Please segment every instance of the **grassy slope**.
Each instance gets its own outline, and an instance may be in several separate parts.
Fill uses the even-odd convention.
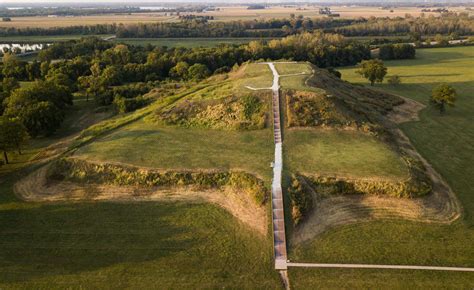
[[[191,100],[218,99],[228,97],[232,95],[253,94],[251,93],[255,92],[245,87],[248,86],[254,88],[266,88],[271,87],[273,78],[270,70],[268,66],[263,64],[252,63],[246,65],[246,67],[236,72],[231,73],[230,78],[223,80],[219,80],[219,76],[215,77],[216,81],[209,81],[209,85],[187,96],[182,101]],[[270,90],[262,90],[265,92],[270,92]]]
[[[401,221],[380,221],[363,224],[345,226],[320,236],[309,244],[296,248],[292,254],[293,260],[332,262],[375,263],[466,266],[474,267],[474,248],[471,243],[474,238],[474,188],[470,183],[474,169],[473,140],[474,124],[472,120],[474,104],[474,52],[470,47],[417,50],[417,60],[386,62],[390,74],[400,74],[403,84],[396,88],[384,84],[376,86],[417,100],[426,104],[432,86],[439,82],[451,82],[460,92],[457,107],[447,111],[447,115],[441,117],[429,108],[422,111],[420,117],[422,121],[404,124],[402,128],[408,135],[422,155],[429,160],[446,179],[460,199],[465,211],[464,217],[453,225],[428,225],[420,223]],[[413,271],[338,270],[290,270],[290,278],[294,283],[295,288],[315,287],[319,285],[332,288],[353,286],[364,288],[373,287],[405,288],[407,287],[469,289],[474,285],[474,273],[448,273]],[[354,82],[366,83],[355,72],[354,68],[341,69],[344,79]],[[322,272],[329,276],[321,277]]]
[[[406,177],[407,171],[401,159],[386,146],[372,137],[358,132],[348,132],[333,130],[308,129],[302,130],[287,129],[285,133],[285,157],[288,161],[288,169],[292,171],[327,174],[359,178],[381,178],[398,179]],[[306,86],[305,81],[311,72],[311,67],[305,63],[290,64],[280,63],[275,65],[280,75],[307,73],[303,75],[281,77],[281,85],[283,89],[288,89],[320,91],[319,89]]]
[[[22,148],[22,153],[21,155],[16,152],[9,152],[8,155],[10,163],[9,165],[0,166],[0,177],[3,174],[25,167],[29,161],[33,160],[36,156],[48,146],[60,140],[65,137],[78,132],[79,129],[75,123],[77,120],[87,112],[93,110],[96,106],[93,101],[88,102],[82,101],[75,101],[74,106],[69,109],[66,115],[66,117],[61,127],[54,136],[48,137],[43,137],[29,140],[29,144],[24,148]],[[24,82],[28,84],[31,82]]]

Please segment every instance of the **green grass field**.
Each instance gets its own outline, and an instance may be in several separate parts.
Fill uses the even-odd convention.
[[[78,150],[77,155],[83,158],[95,160],[127,163],[140,166],[159,168],[188,169],[202,169],[243,170],[254,173],[269,180],[271,172],[269,167],[273,157],[273,142],[271,130],[239,131],[192,129],[187,129],[176,127],[165,127],[145,122],[139,121],[117,131]]]
[[[440,82],[448,82],[455,86],[459,93],[457,107],[448,109],[447,115],[443,116],[429,108],[423,110],[420,115],[421,121],[406,123],[401,126],[419,151],[441,174],[451,186],[459,198],[464,208],[464,216],[452,225],[433,225],[403,221],[380,221],[341,227],[326,233],[311,242],[292,249],[291,254],[292,260],[305,261],[360,263],[404,264],[474,267],[474,248],[471,243],[474,238],[474,187],[471,183],[474,166],[473,146],[474,142],[474,124],[473,120],[474,98],[474,51],[468,47],[417,50],[417,60],[387,61],[388,73],[401,75],[402,83],[398,88],[381,83],[377,88],[412,98],[426,104],[432,87]],[[426,288],[470,289],[474,284],[474,273],[447,273],[424,271],[327,270],[297,269],[290,271],[290,278],[294,283],[294,288],[307,288],[320,286],[331,288],[349,287],[368,288]],[[367,83],[355,73],[355,68],[340,69],[344,79],[354,83]],[[324,272],[327,276],[321,276]]]
[[[194,204],[175,202],[152,202],[122,203],[102,202],[80,203],[28,203],[17,200],[11,190],[12,184],[6,180],[0,188],[0,289],[35,288],[47,289],[70,288],[169,288],[194,288],[198,285],[204,288],[232,288],[238,285],[243,288],[254,288],[256,284],[263,288],[278,288],[280,282],[277,273],[271,269],[271,240],[260,236],[241,223],[220,207],[208,204]]]
[[[290,129],[285,131],[285,148],[288,170],[293,171],[312,174],[316,173],[326,175],[336,175],[341,177],[362,178],[380,178],[394,180],[398,180],[408,177],[407,169],[400,157],[387,146],[371,136],[354,131],[324,130],[313,129],[297,130]]]

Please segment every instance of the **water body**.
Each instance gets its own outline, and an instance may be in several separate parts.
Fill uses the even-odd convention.
[[[17,49],[17,48],[20,49],[21,53],[32,52],[41,50],[52,44],[36,44],[16,43],[9,43],[7,44],[0,44],[0,51],[2,52],[6,50],[4,49],[8,49],[9,51],[13,51]]]
[[[158,10],[171,9],[169,8],[157,6],[142,6],[138,8],[141,10]]]

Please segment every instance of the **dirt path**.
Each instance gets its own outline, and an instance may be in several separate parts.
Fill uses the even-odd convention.
[[[190,186],[175,187],[171,188],[154,187],[124,186],[105,185],[95,184],[79,184],[71,182],[48,182],[46,176],[49,165],[46,165],[29,175],[15,184],[14,189],[15,193],[21,198],[27,201],[44,202],[58,202],[67,201],[71,202],[88,201],[104,201],[127,202],[150,201],[180,201],[192,203],[200,203],[207,202],[215,204],[227,210],[238,219],[263,235],[267,235],[267,220],[265,206],[258,207],[255,203],[247,194],[243,194],[232,189],[228,188],[220,190],[200,190]]]

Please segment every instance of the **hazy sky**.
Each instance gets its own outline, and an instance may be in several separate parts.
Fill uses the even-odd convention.
[[[4,6],[6,4],[23,4],[21,5],[46,3],[57,4],[68,4],[73,3],[77,4],[88,3],[98,4],[103,3],[117,3],[129,5],[134,5],[142,3],[151,4],[158,6],[162,3],[184,2],[191,3],[189,2],[198,3],[266,3],[276,3],[283,2],[287,3],[308,2],[322,2],[326,3],[331,2],[336,4],[338,3],[342,3],[379,2],[386,2],[383,0],[157,0],[100,0],[96,1],[92,0],[0,0],[0,6]],[[418,3],[423,2],[436,3],[474,3],[474,0],[389,0],[388,2],[394,3],[399,2],[407,3],[408,2]]]

